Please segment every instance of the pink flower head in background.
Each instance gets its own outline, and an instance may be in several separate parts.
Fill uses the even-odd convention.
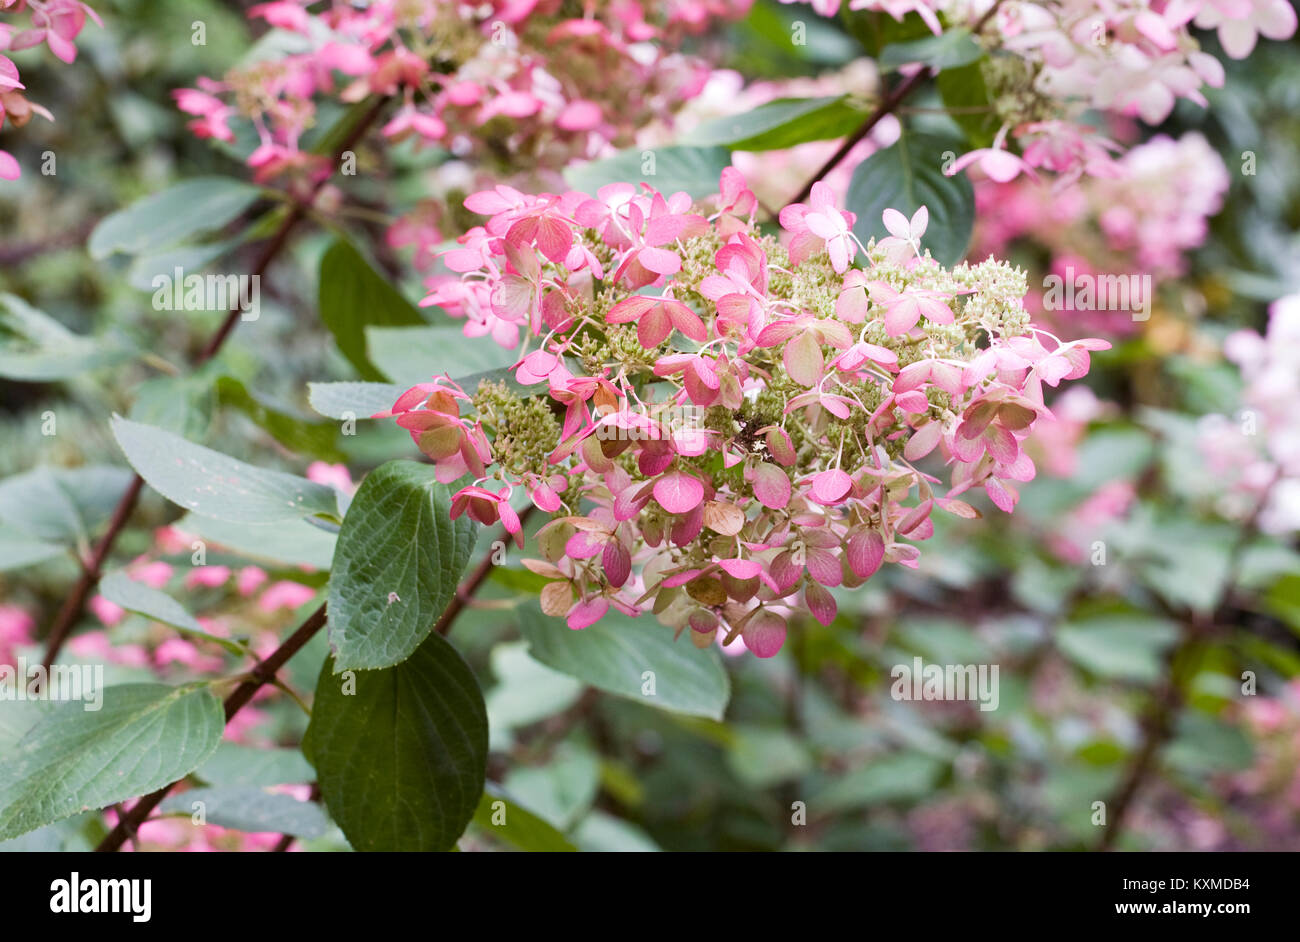
[[[0,50],[18,51],[45,45],[55,57],[65,63],[73,64],[77,55],[76,40],[89,18],[102,27],[102,23],[93,9],[79,0],[42,0],[38,2],[20,2],[5,0],[0,6],[0,17],[28,15],[26,27],[15,31],[15,25],[0,19]],[[7,122],[15,128],[22,128],[34,114],[52,121],[53,117],[48,110],[28,99],[24,93],[30,91],[21,79],[18,68],[10,58],[0,53],[0,130]],[[21,176],[21,168],[16,158],[8,151],[0,149],[0,179],[15,180]]]

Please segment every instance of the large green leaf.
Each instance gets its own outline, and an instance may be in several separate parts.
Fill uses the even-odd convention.
[[[730,694],[728,678],[715,652],[696,649],[686,637],[675,641],[673,630],[648,617],[632,618],[612,611],[594,625],[580,631],[570,630],[563,620],[544,615],[535,601],[523,604],[518,611],[521,631],[530,646],[531,655],[542,663],[607,692],[676,712],[721,720]]]
[[[258,468],[216,451],[192,443],[168,431],[113,416],[112,429],[128,461],[151,486],[169,500],[194,513],[230,521],[257,524],[314,516],[337,517],[338,505],[334,489],[287,473]]]
[[[751,111],[709,121],[691,133],[691,141],[697,145],[728,145],[732,150],[759,151],[789,148],[805,142],[843,137],[851,133],[864,122],[868,112],[846,95],[804,99],[788,98],[769,102]]]
[[[330,658],[322,667],[304,750],[315,766],[323,801],[354,849],[361,851],[444,851],[452,848],[478,807],[485,782],[488,732],[484,703],[475,677],[453,646],[434,633],[402,664],[385,670],[360,672],[340,678]]]
[[[329,591],[329,637],[336,659],[335,670],[383,668],[404,661],[424,640],[451,599],[473,549],[476,527],[466,516],[452,522],[447,489],[436,481],[434,467],[409,461],[391,461],[372,472],[363,481],[342,524],[335,553]]]
[[[361,254],[349,242],[338,240],[321,257],[319,279],[319,308],[322,321],[334,335],[340,350],[366,380],[380,381],[386,378],[367,356],[366,325],[389,326],[418,325],[427,323],[416,307],[374,270]]]
[[[191,816],[201,812],[204,823],[247,832],[281,832],[308,839],[324,836],[329,830],[331,824],[319,805],[310,801],[300,801],[287,794],[271,792],[255,785],[230,786],[192,789],[168,796],[159,807],[160,814],[179,814]]]
[[[944,265],[954,265],[964,257],[970,239],[974,221],[974,192],[969,180],[961,174],[950,177],[944,174],[945,155],[961,154],[966,148],[964,143],[935,135],[904,133],[895,145],[872,155],[854,170],[846,198],[846,207],[858,216],[854,231],[862,241],[887,235],[882,220],[883,211],[891,207],[910,217],[922,204],[928,207],[929,224],[921,243]]]
[[[615,182],[646,183],[667,196],[678,191],[685,191],[696,199],[718,193],[720,173],[731,163],[730,151],[722,147],[669,146],[650,149],[628,149],[608,158],[568,168],[564,173],[565,180],[572,189],[594,195],[600,187]]]
[[[156,684],[133,684],[103,689],[101,710],[85,710],[86,703],[76,701],[61,703],[24,736],[16,752],[0,764],[0,841],[73,815],[146,794],[190,773],[213,753],[226,725],[222,704],[207,685],[197,684],[175,687]]]
[[[233,220],[261,196],[261,189],[250,184],[229,178],[206,177],[187,180],[160,193],[153,194],[104,218],[91,234],[87,246],[92,258],[102,259],[116,252],[138,255],[155,253],[192,236],[218,229]]]

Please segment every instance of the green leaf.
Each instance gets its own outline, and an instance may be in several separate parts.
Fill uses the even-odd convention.
[[[932,36],[933,32],[917,13],[906,13],[900,21],[880,10],[853,10],[846,6],[840,9],[840,18],[849,34],[855,37],[872,58],[877,58],[886,46]]]
[[[612,853],[658,853],[661,849],[645,831],[629,822],[596,809],[586,816],[573,832],[573,837],[582,851]]]
[[[716,652],[696,649],[687,638],[674,641],[673,630],[648,617],[632,618],[612,611],[597,623],[580,631],[572,631],[561,619],[544,616],[534,600],[518,609],[520,631],[529,643],[531,656],[544,664],[609,693],[676,712],[721,720],[730,695],[729,681]],[[648,687],[647,671],[653,672],[653,696],[643,693]]]
[[[34,538],[4,524],[0,524],[0,571],[15,570],[39,563],[61,555],[65,552],[66,547]]]
[[[365,327],[369,325],[391,326],[422,325],[426,323],[416,307],[374,270],[361,254],[348,241],[336,240],[324,254],[320,262],[319,285],[319,308],[322,321],[333,334],[340,350],[366,380],[380,381],[386,378],[368,357]]]
[[[126,469],[112,466],[89,466],[73,469],[42,467],[7,478],[0,482],[0,519],[15,536],[19,533],[39,541],[72,545],[84,543],[99,525],[107,519],[130,483],[132,476]]]
[[[738,726],[727,754],[728,765],[736,775],[751,788],[765,788],[800,777],[812,769],[812,757],[804,744],[785,730],[751,726]]]
[[[86,247],[93,259],[103,259],[116,252],[138,255],[152,254],[191,237],[221,228],[241,214],[262,195],[258,187],[234,179],[215,177],[206,177],[187,180],[160,193],[153,194],[104,218],[91,234]]]
[[[87,711],[79,701],[61,703],[26,734],[15,753],[0,765],[0,841],[73,815],[146,794],[189,774],[213,753],[223,734],[225,719],[220,699],[203,683],[174,687],[157,684],[131,684],[103,689],[101,710]]]
[[[590,808],[599,790],[600,780],[600,764],[597,755],[586,749],[564,745],[546,766],[516,767],[508,773],[503,784],[505,788],[557,828],[566,830],[574,825]]]
[[[482,695],[472,672],[452,646],[434,633],[405,662],[383,671],[360,671],[352,678],[335,676],[337,666],[327,658],[319,677],[311,722],[303,749],[315,766],[324,804],[357,851],[444,851],[452,848],[480,804],[486,773],[488,727]],[[350,696],[346,684],[356,685]]]
[[[330,830],[330,822],[317,803],[310,801],[300,801],[288,794],[269,792],[254,784],[192,789],[167,797],[158,808],[161,814],[179,814],[189,816],[201,812],[205,823],[225,828],[254,833],[279,832],[309,839],[324,836]]]
[[[517,355],[484,338],[467,338],[460,328],[452,326],[425,327],[366,328],[365,333],[372,362],[387,376],[401,387],[401,391],[418,382],[427,382],[433,376],[448,373],[455,377],[471,373],[497,370],[515,363]],[[395,397],[382,408],[392,408]]]
[[[846,198],[846,208],[858,215],[854,231],[862,241],[887,235],[882,220],[882,211],[891,207],[910,217],[923,203],[929,210],[929,224],[921,244],[944,265],[953,266],[964,257],[970,239],[974,221],[974,193],[969,180],[963,175],[945,176],[942,169],[946,153],[961,154],[966,145],[948,138],[904,132],[895,145],[872,155],[854,170]]]
[[[354,498],[339,533],[329,588],[329,635],[338,670],[385,668],[403,661],[420,645],[450,601],[473,549],[476,528],[466,515],[452,522],[448,490],[436,481],[434,467],[409,461],[390,461],[366,476]]]
[[[186,245],[136,257],[128,269],[127,280],[130,285],[138,290],[155,292],[164,286],[170,292],[174,284],[190,274],[200,273],[216,260],[232,251],[252,235],[251,227],[235,238],[201,245]],[[177,278],[177,268],[181,270],[182,278]],[[161,275],[167,281],[159,281]]]
[[[600,187],[613,182],[646,183],[667,196],[683,190],[696,199],[718,193],[720,173],[732,163],[729,151],[721,147],[668,146],[651,149],[634,148],[622,151],[609,158],[570,167],[564,171],[564,179],[572,189],[594,195]]]
[[[1245,729],[1192,710],[1180,712],[1177,722],[1176,736],[1164,752],[1164,761],[1171,766],[1200,779],[1207,775],[1231,772],[1243,772],[1251,768],[1255,760],[1255,751]]]
[[[522,851],[535,852],[572,852],[577,850],[560,831],[513,799],[499,786],[488,783],[473,817],[475,824],[486,833],[508,843]]]
[[[878,62],[883,70],[893,70],[911,63],[921,63],[937,71],[961,67],[977,62],[985,53],[974,40],[969,30],[962,28],[952,28],[937,36],[932,35],[908,41],[891,43],[882,49]]]
[[[491,669],[498,682],[487,695],[487,708],[493,732],[529,725],[566,710],[576,702],[584,689],[583,685],[569,676],[542,665],[529,655],[524,642],[498,644],[491,653]]]
[[[287,473],[258,468],[203,446],[199,446],[165,430],[137,423],[115,415],[112,421],[113,432],[128,461],[151,486],[169,500],[194,513],[235,522],[259,524],[318,515],[332,519],[339,511],[334,489]]]
[[[372,382],[319,382],[308,384],[310,406],[320,414],[336,420],[353,419],[368,419],[380,412],[388,411],[407,387],[396,384]]]
[[[334,462],[345,461],[347,456],[335,445],[340,428],[333,423],[306,420],[266,403],[262,398],[251,393],[241,381],[231,375],[218,377],[216,384],[217,395],[222,405],[237,409],[291,451]]]
[[[862,55],[858,45],[851,37],[845,34],[834,20],[820,16],[807,16],[803,8],[787,6],[772,0],[759,0],[751,6],[749,15],[730,29],[725,66],[748,76],[788,79],[792,75],[804,74],[813,67],[843,66]],[[806,41],[797,44],[792,41],[796,36]]]
[[[944,69],[936,78],[936,85],[949,117],[960,127],[967,137],[969,149],[986,148],[992,145],[999,127],[999,119],[992,105],[992,100],[979,63],[974,62],[961,67]]]
[[[943,769],[943,763],[931,757],[919,753],[905,752],[880,758],[834,781],[812,799],[809,805],[813,815],[819,817],[855,808],[867,807],[888,802],[915,800],[931,793]]]
[[[1065,655],[1081,667],[1103,677],[1149,682],[1157,680],[1161,672],[1161,655],[1178,637],[1178,626],[1164,619],[1138,613],[1128,614],[1097,615],[1062,626],[1056,634],[1057,645]]]
[[[789,148],[805,142],[845,137],[863,123],[868,113],[847,95],[805,99],[791,98],[775,100],[746,113],[722,117],[706,123],[691,133],[692,143],[698,145],[728,145],[732,150],[759,151]]]
[[[507,368],[499,368],[466,375],[453,376],[452,378],[466,393],[473,395],[478,389],[481,383],[504,384],[507,390],[517,396],[527,398],[545,393],[549,387],[546,382],[529,385],[520,384],[514,372]]]
[[[199,767],[194,775],[211,786],[268,786],[284,784],[305,784],[315,780],[315,771],[298,749],[280,748],[260,748],[223,741],[209,760]]]
[[[194,374],[159,377],[141,383],[136,390],[136,398],[130,409],[128,418],[145,425],[157,426],[185,438],[200,439],[205,436],[210,425],[216,399],[211,376],[204,372]]]
[[[249,652],[247,646],[231,639],[219,637],[204,630],[199,622],[177,601],[165,593],[132,579],[121,569],[105,575],[99,582],[99,592],[103,597],[125,609],[171,626],[190,636],[215,643],[230,653],[240,656]]]
[[[319,570],[329,570],[338,537],[304,520],[278,522],[269,524],[237,523],[187,513],[177,524],[177,528],[253,561],[278,565],[306,566]]]
[[[136,352],[125,348],[111,338],[95,338],[82,336],[69,331],[55,319],[28,304],[16,295],[0,293],[0,378],[29,382],[44,382],[80,376],[90,371],[134,357]]]

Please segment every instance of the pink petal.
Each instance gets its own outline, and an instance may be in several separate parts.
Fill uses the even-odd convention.
[[[834,504],[839,502],[848,494],[852,487],[852,481],[849,475],[840,469],[831,469],[818,474],[813,478],[812,493],[814,499],[823,504]]]
[[[804,602],[811,613],[822,626],[829,626],[836,616],[837,606],[833,596],[827,589],[815,583],[809,583],[804,590]]]
[[[742,631],[742,638],[747,648],[759,658],[773,657],[783,646],[787,632],[787,626],[784,619],[772,612],[765,610],[751,618]]]
[[[580,601],[571,608],[566,619],[568,627],[574,630],[581,630],[600,620],[607,612],[609,608],[609,602],[601,596],[593,599]]]
[[[699,480],[686,474],[679,472],[662,476],[655,483],[653,490],[655,499],[668,512],[674,514],[685,514],[699,506],[704,498],[704,486]]]
[[[850,540],[846,550],[847,559],[851,570],[861,579],[870,578],[879,568],[882,563],[885,551],[884,542],[879,532],[872,530],[859,530]]]
[[[763,463],[756,466],[754,470],[753,490],[756,498],[768,509],[783,509],[788,505],[791,494],[791,485],[788,476],[775,465]]]

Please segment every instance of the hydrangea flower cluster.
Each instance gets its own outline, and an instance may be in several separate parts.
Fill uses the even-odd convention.
[[[1225,355],[1240,367],[1245,386],[1242,396],[1242,410],[1234,417],[1211,415],[1202,420],[1200,443],[1206,462],[1222,486],[1221,508],[1230,516],[1246,517],[1263,501],[1257,524],[1265,533],[1286,534],[1300,532],[1300,418],[1295,407],[1300,400],[1300,295],[1290,295],[1272,303],[1266,334],[1244,329],[1233,334],[1225,342]]]
[[[963,154],[951,168],[954,173],[973,165],[1000,183],[1040,168],[1073,180],[1082,174],[1114,175],[1113,156],[1121,148],[1078,119],[1087,108],[1138,118],[1153,126],[1166,120],[1180,97],[1204,106],[1203,86],[1220,87],[1225,79],[1223,65],[1201,49],[1189,28],[1215,29],[1225,53],[1234,60],[1247,57],[1261,36],[1277,40],[1291,38],[1297,27],[1296,12],[1287,0],[1064,0],[1050,4],[1016,0],[850,0],[849,9],[885,12],[899,21],[909,12],[917,13],[937,36],[944,25],[982,25],[981,40],[996,53],[982,67],[1002,127],[992,146]],[[809,0],[819,14],[835,15],[840,0]],[[1008,135],[1016,141],[1018,153],[1006,148]],[[997,4],[991,19],[983,18]]]
[[[595,193],[526,194],[504,186],[471,195],[465,206],[491,218],[467,233],[443,260],[461,278],[436,281],[426,301],[466,320],[466,331],[519,351],[512,384],[483,382],[473,391],[444,376],[406,391],[390,410],[447,482],[473,477],[453,498],[452,514],[503,525],[522,541],[516,503],[525,496],[554,517],[538,533],[542,558],[527,565],[551,581],[541,596],[543,608],[578,630],[596,622],[612,607],[630,615],[649,611],[702,646],[739,637],[760,657],[780,650],[791,614],[803,608],[826,624],[837,614],[832,587],[860,585],[888,561],[914,567],[935,508],[967,518],[979,515],[961,496],[979,488],[1008,513],[1036,468],[1021,444],[1044,415],[1043,386],[1084,376],[1099,339],[1065,343],[1028,323],[1023,273],[995,260],[945,269],[921,248],[929,214],[884,212],[889,237],[862,245],[826,183],[814,185],[809,203],[789,205],[779,214],[789,247],[755,225],[756,200],[738,170],[726,168],[714,199],[696,206],[690,196],[616,182]],[[948,467],[949,487],[916,464],[936,450]]]
[[[0,14],[13,16],[27,14],[26,26],[0,20],[0,52],[22,50],[45,44],[57,58],[66,63],[74,62],[77,52],[75,41],[82,30],[88,17],[102,27],[99,17],[88,5],[78,0],[0,0]],[[52,121],[53,117],[47,109],[25,97],[26,86],[22,82],[18,67],[6,56],[0,53],[0,129],[7,122],[15,128],[24,127],[35,114]],[[18,162],[9,151],[0,149],[0,179],[16,179],[22,174]]]
[[[999,255],[1011,240],[1028,237],[1048,247],[1057,259],[1068,259],[1080,271],[1080,264],[1118,272],[1134,265],[1162,280],[1185,272],[1185,253],[1203,244],[1209,232],[1209,221],[1222,207],[1230,182],[1224,161],[1200,133],[1190,131],[1177,139],[1160,134],[1128,151],[1118,160],[1119,176],[1086,180],[1070,190],[1053,192],[1022,179],[1006,184],[991,183],[976,188],[977,210],[980,220],[978,242],[981,248]]]
[[[453,0],[378,0],[364,5],[334,0],[318,13],[309,12],[310,0],[275,0],[252,7],[248,13],[300,38],[300,50],[235,68],[220,81],[205,79],[174,94],[180,108],[195,117],[190,126],[197,135],[232,142],[235,138],[230,122],[238,115],[253,121],[260,143],[247,160],[263,180],[294,169],[320,172],[319,157],[300,151],[300,138],[315,121],[317,95],[354,103],[372,94],[397,97],[401,105],[382,130],[391,141],[409,138],[479,160],[492,159],[513,170],[563,166],[573,159],[597,156],[611,146],[629,144],[635,129],[670,113],[697,92],[709,73],[704,63],[673,51],[684,35],[702,30],[719,18],[744,16],[751,0],[704,0],[649,6],[632,0],[586,3],[580,17],[558,0],[499,0],[473,5]]]

